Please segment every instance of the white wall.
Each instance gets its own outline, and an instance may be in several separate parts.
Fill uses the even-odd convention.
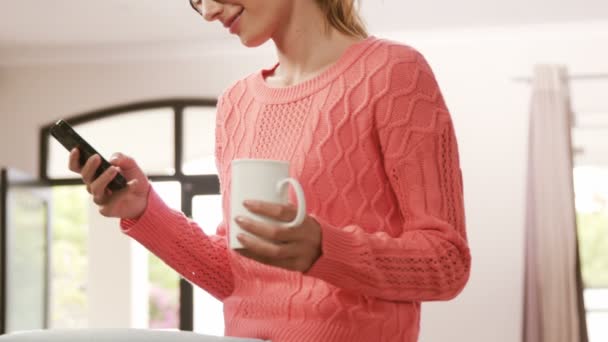
[[[608,31],[605,25],[580,25],[543,29],[418,32],[384,35],[407,42],[422,51],[433,66],[453,116],[459,141],[465,189],[468,234],[473,256],[473,268],[470,282],[460,297],[449,303],[424,304],[421,342],[453,341],[496,342],[512,342],[520,339],[522,315],[524,192],[525,188],[528,85],[511,81],[512,76],[529,76],[535,62],[554,62],[568,65],[573,73],[608,72]],[[195,61],[129,63],[116,65],[90,65],[43,67],[22,67],[0,70],[0,164],[14,166],[34,174],[37,165],[38,127],[58,118],[93,109],[121,103],[165,97],[216,95],[234,79],[270,62],[250,54],[247,59],[225,56],[220,59],[205,58]]]
[[[185,97],[215,97],[234,80],[251,70],[256,69],[255,61],[248,58],[220,58],[211,56],[205,58],[168,61],[128,62],[120,64],[102,64],[86,65],[80,64],[45,66],[24,66],[0,68],[0,166],[12,166],[36,175],[38,168],[38,136],[40,127],[63,117],[68,117],[92,110],[120,104],[162,98]],[[218,60],[227,63],[218,65]]]

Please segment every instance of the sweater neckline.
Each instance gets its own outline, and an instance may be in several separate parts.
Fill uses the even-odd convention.
[[[363,40],[349,46],[336,62],[318,75],[310,79],[294,85],[285,87],[272,87],[265,81],[265,76],[276,70],[280,63],[276,63],[271,69],[264,69],[254,74],[250,81],[250,85],[256,99],[261,102],[278,104],[292,102],[308,96],[316,92],[340,75],[357,60],[359,59],[364,52],[378,41],[376,37],[371,35]]]

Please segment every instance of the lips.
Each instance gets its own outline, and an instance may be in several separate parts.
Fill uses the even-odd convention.
[[[224,27],[228,28],[232,26],[236,20],[240,17],[244,10],[245,9],[240,9],[242,10],[235,15],[231,17],[227,20],[223,22],[224,26]]]

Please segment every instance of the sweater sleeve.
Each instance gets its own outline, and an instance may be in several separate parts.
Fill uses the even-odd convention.
[[[143,215],[137,220],[121,220],[121,225],[123,232],[136,240],[184,277],[221,301],[233,292],[234,286],[233,274],[230,265],[226,234],[226,224],[224,220],[217,228],[216,235],[209,236],[192,220],[187,217],[181,212],[169,208],[152,188],[149,194],[147,207]],[[215,160],[218,171],[221,170],[222,138],[222,127],[221,114],[223,101],[221,97],[218,104],[215,132]]]
[[[390,67],[391,88],[386,100],[390,105],[375,113],[375,123],[386,174],[399,205],[403,223],[398,236],[390,235],[382,231],[371,233],[354,224],[343,227],[336,227],[320,217],[313,216],[322,226],[322,255],[306,274],[324,280],[338,287],[364,295],[395,301],[426,301],[451,299],[461,292],[469,277],[471,260],[466,235],[461,171],[456,139],[451,119],[431,69],[421,55],[416,52],[409,58]]]
[[[221,301],[232,293],[234,285],[228,255],[227,243],[225,237],[225,223],[220,223],[216,235],[209,236],[193,221],[180,212],[172,209],[167,206],[152,188],[149,194],[147,209],[138,220],[121,220],[121,226],[124,233],[136,240],[184,277]]]

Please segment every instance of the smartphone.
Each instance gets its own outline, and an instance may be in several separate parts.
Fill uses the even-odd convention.
[[[104,158],[88,143],[66,122],[62,120],[58,120],[50,129],[50,134],[70,152],[73,148],[79,148],[79,161],[81,168],[92,155],[99,154],[101,158],[101,164],[95,172],[95,178],[99,177],[103,172],[112,165]],[[108,184],[108,188],[113,191],[117,191],[127,186],[127,182],[126,180],[119,172],[112,181]]]

